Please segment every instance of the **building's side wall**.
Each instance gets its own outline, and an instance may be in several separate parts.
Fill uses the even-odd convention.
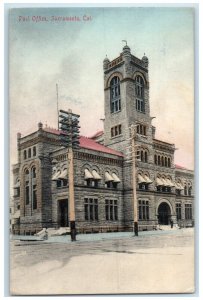
[[[105,154],[83,149],[82,152],[79,152],[74,155],[74,168],[75,198],[75,209],[76,227],[78,232],[98,232],[119,230],[123,230],[124,223],[123,212],[123,188],[122,159],[118,157],[112,157],[112,155]],[[64,200],[68,203],[69,193],[68,187],[57,187],[57,182],[53,180],[52,185],[52,222],[55,227],[60,227],[59,206],[59,201]],[[98,204],[98,220],[85,220],[85,198],[90,199],[96,199]],[[116,200],[117,204],[118,216],[117,220],[106,220],[105,209],[105,200]],[[98,186],[96,187],[86,185],[84,175],[86,168],[91,172],[95,169],[101,178],[98,182]],[[117,186],[117,188],[107,188],[105,185],[105,172],[107,171],[111,174],[115,172],[121,181]],[[55,159],[59,161],[57,165],[56,163],[53,167],[58,169],[68,162],[60,155],[54,154]]]

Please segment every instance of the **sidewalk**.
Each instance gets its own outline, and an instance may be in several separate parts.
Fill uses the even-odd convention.
[[[96,241],[120,239],[137,238],[135,239],[141,238],[145,236],[166,235],[173,235],[179,233],[183,233],[186,231],[188,232],[195,229],[193,228],[185,228],[181,229],[168,230],[146,231],[141,231],[138,233],[138,237],[135,237],[133,232],[120,232],[102,233],[82,234],[78,234],[76,237],[76,243],[92,241]],[[48,240],[44,240],[38,237],[34,236],[33,236],[12,235],[10,240],[20,240],[33,242],[48,243],[72,243],[70,235],[54,236],[52,236],[48,237]]]

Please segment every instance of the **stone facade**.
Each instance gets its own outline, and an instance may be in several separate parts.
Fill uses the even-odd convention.
[[[110,62],[107,57],[103,62],[104,74],[104,108],[105,114],[104,131],[90,138],[80,137],[80,149],[74,151],[74,171],[75,215],[77,232],[96,232],[132,230],[133,224],[133,198],[132,163],[130,159],[131,135],[130,126],[135,124],[136,128],[135,142],[139,157],[136,161],[136,176],[137,202],[139,230],[155,229],[158,224],[168,225],[171,220],[181,226],[194,226],[194,172],[174,164],[175,145],[155,139],[155,131],[150,114],[148,64],[148,59],[145,55],[142,59],[136,58],[131,52],[130,48],[126,45],[119,57]],[[44,128],[40,122],[37,131],[23,138],[19,133],[17,138],[18,156],[18,163],[13,166],[14,184],[14,218],[12,227],[13,233],[32,234],[44,227],[57,227],[69,226],[69,194],[67,150],[60,143],[60,132],[49,128]]]

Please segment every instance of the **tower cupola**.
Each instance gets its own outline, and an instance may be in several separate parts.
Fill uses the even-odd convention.
[[[106,70],[108,69],[108,65],[110,62],[107,56],[107,54],[105,58],[103,61],[103,69]]]
[[[143,58],[142,56],[142,60],[144,63],[146,68],[148,68],[149,62],[148,58],[145,54],[145,52]]]

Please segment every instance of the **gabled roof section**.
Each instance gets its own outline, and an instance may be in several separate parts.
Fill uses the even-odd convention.
[[[80,147],[83,148],[87,149],[101,152],[109,154],[116,155],[122,157],[124,157],[123,153],[120,152],[113,149],[107,147],[98,143],[91,138],[83,137],[85,136],[80,136],[79,140],[80,142]],[[59,130],[52,128],[47,127],[42,129],[45,131],[56,135],[60,135],[60,130]],[[103,133],[103,131],[100,131],[99,135],[102,135]]]
[[[123,157],[124,156],[123,153],[120,152],[102,145],[91,139],[83,136],[81,136],[80,139],[80,147],[88,149],[97,151],[102,152],[119,156]]]

